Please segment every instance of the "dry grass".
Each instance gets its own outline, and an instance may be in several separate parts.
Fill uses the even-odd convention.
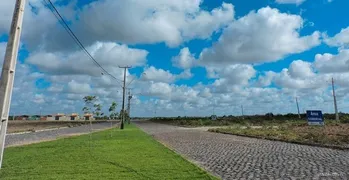
[[[231,134],[249,136],[253,137],[269,139],[274,140],[278,140],[290,142],[319,145],[332,146],[349,147],[349,124],[339,124],[333,123],[327,125],[323,127],[319,126],[309,126],[305,124],[296,124],[298,125],[287,124],[281,125],[277,128],[269,126],[264,126],[259,129],[255,129],[250,127],[244,128],[240,126],[225,128],[210,129],[209,131],[214,132]]]

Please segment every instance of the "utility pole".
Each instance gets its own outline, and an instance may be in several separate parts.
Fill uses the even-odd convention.
[[[8,119],[13,87],[15,74],[16,65],[17,59],[21,33],[25,4],[25,0],[17,0],[16,2],[11,26],[7,45],[4,62],[3,63],[1,78],[0,85],[0,113],[1,117],[0,144],[0,168],[1,168],[3,157],[7,127],[8,123]]]
[[[337,104],[336,96],[335,92],[334,83],[334,79],[332,76],[332,84],[333,96],[334,102],[335,114],[335,118],[337,122],[339,119],[338,111]]]
[[[122,108],[121,112],[122,114],[121,125],[120,129],[124,129],[125,115],[125,99],[126,91],[125,93],[126,89],[126,72],[128,68],[132,68],[128,66],[123,67],[119,66],[119,68],[123,68],[124,70],[124,74],[123,89],[123,93]]]
[[[244,112],[243,105],[241,105],[242,118],[243,120],[244,118]]]
[[[128,96],[128,105],[127,109],[128,119],[128,124],[130,124],[130,106],[131,100],[133,96],[132,97],[131,93],[129,89]]]
[[[301,117],[299,108],[298,99],[296,96],[296,102],[298,113],[298,117],[300,120]]]

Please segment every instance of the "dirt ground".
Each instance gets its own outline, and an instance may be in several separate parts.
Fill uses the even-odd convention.
[[[38,130],[49,129],[58,128],[69,127],[80,126],[87,123],[89,122],[87,121],[44,121],[9,121],[8,127],[7,129],[7,133],[16,133],[20,132],[33,131],[33,132]]]

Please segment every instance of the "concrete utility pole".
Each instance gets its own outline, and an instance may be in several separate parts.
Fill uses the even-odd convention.
[[[157,102],[155,102],[154,115],[154,117],[156,117],[157,111],[157,104],[158,106]]]
[[[242,117],[243,120],[244,118],[244,112],[243,105],[241,105]]]
[[[119,68],[123,68],[124,70],[124,74],[123,89],[123,96],[122,105],[122,109],[121,113],[122,113],[121,125],[120,129],[124,129],[125,115],[125,97],[126,93],[125,95],[126,91],[125,93],[126,89],[126,72],[128,68],[132,68],[128,66],[122,67],[119,66]]]
[[[0,168],[1,168],[3,157],[7,127],[8,123],[8,119],[13,87],[15,74],[16,65],[19,47],[20,42],[20,38],[22,27],[23,18],[25,5],[25,0],[17,0],[15,6],[9,37],[6,50],[5,57],[2,70],[0,85],[0,113],[1,117],[0,144]]]
[[[130,109],[131,103],[130,105],[131,101],[131,100],[133,96],[132,97],[131,93],[129,89],[128,96],[128,102],[127,113],[129,117],[128,120],[128,124],[130,124]]]
[[[299,108],[298,99],[296,96],[296,102],[298,113],[298,117],[300,120],[301,117]]]
[[[334,102],[335,114],[335,118],[337,122],[339,119],[338,111],[337,104],[336,96],[335,91],[334,84],[334,80],[332,77],[332,84],[333,96]]]

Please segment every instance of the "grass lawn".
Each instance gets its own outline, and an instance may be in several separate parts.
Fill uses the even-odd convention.
[[[298,124],[287,123],[283,124],[280,124],[275,127],[266,125],[257,128],[237,126],[227,128],[223,128],[211,129],[208,131],[214,132],[231,134],[240,135],[245,135],[260,138],[293,142],[308,144],[312,144],[327,145],[345,147],[349,147],[349,124],[329,123],[323,127],[319,126],[309,126],[306,124]]]
[[[0,179],[31,179],[35,180],[44,179],[95,179],[179,179],[217,179],[194,165],[156,141],[151,137],[133,125],[128,125],[123,131],[119,130],[109,130],[92,134],[92,141],[90,141],[90,135],[85,135],[62,139],[54,141],[18,147],[5,148],[3,167],[0,171]]]

